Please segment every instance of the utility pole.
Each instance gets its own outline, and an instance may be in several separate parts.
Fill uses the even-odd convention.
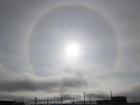
[[[112,91],[110,89],[110,97],[112,100]]]
[[[85,92],[83,92],[84,96],[84,105],[85,103]]]
[[[48,102],[48,98],[47,101],[47,105],[50,104]]]
[[[90,104],[92,104],[92,97],[90,95]]]
[[[73,105],[74,103],[74,96],[73,98]]]
[[[34,99],[35,105],[37,105],[37,97],[35,97],[35,101]]]
[[[63,98],[62,94],[62,90],[61,92],[61,105],[63,104],[63,99],[62,96]]]
[[[54,105],[55,105],[55,97],[54,99]]]

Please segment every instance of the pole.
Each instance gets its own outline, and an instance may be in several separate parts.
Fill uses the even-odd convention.
[[[92,97],[90,95],[90,104],[92,104]]]
[[[61,105],[63,104],[62,94],[62,90],[61,93]]]
[[[48,105],[48,98],[47,100],[47,105]]]
[[[35,97],[35,102],[34,100],[35,104],[36,105],[37,105],[37,97]]]
[[[112,91],[110,89],[110,96],[112,100]]]
[[[83,92],[84,96],[84,105],[85,103],[85,92]]]
[[[55,103],[55,97],[54,99],[54,105]]]
[[[74,103],[74,96],[73,98],[73,105]]]

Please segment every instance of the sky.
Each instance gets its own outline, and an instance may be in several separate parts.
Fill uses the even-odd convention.
[[[140,24],[140,1],[138,0],[11,0],[0,0],[0,99],[13,99],[17,97],[34,97],[36,96],[40,98],[59,97],[61,92],[65,95],[69,95],[73,97],[82,97],[85,90],[87,96],[91,95],[95,99],[109,97],[110,95],[109,91],[111,90],[114,96],[120,95],[127,96],[129,101],[139,101],[140,95],[140,53],[140,28],[139,30]],[[75,46],[72,48],[68,46]],[[67,48],[69,52],[67,54]]]

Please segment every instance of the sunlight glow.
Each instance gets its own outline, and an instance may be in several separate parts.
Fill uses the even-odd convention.
[[[66,45],[66,51],[67,57],[72,58],[77,58],[78,57],[80,53],[80,49],[77,43],[71,42],[73,43],[68,43],[70,44]]]

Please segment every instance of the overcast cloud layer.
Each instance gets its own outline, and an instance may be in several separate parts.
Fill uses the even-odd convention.
[[[109,90],[112,90],[113,95],[126,95],[130,101],[139,101],[140,95],[140,56],[140,11],[140,0],[11,0],[0,0],[0,99],[4,99],[8,98],[11,99],[19,96],[24,97],[24,96],[33,97],[37,96],[40,97],[49,97],[54,96],[55,98],[59,94],[60,90],[64,92],[64,94],[70,94],[66,97],[72,98],[69,95],[81,96],[83,91],[87,91],[87,97],[92,96],[96,98],[108,98],[109,94]],[[78,43],[82,50],[81,56],[76,61],[70,61],[65,55],[63,50],[66,44],[72,40]]]

